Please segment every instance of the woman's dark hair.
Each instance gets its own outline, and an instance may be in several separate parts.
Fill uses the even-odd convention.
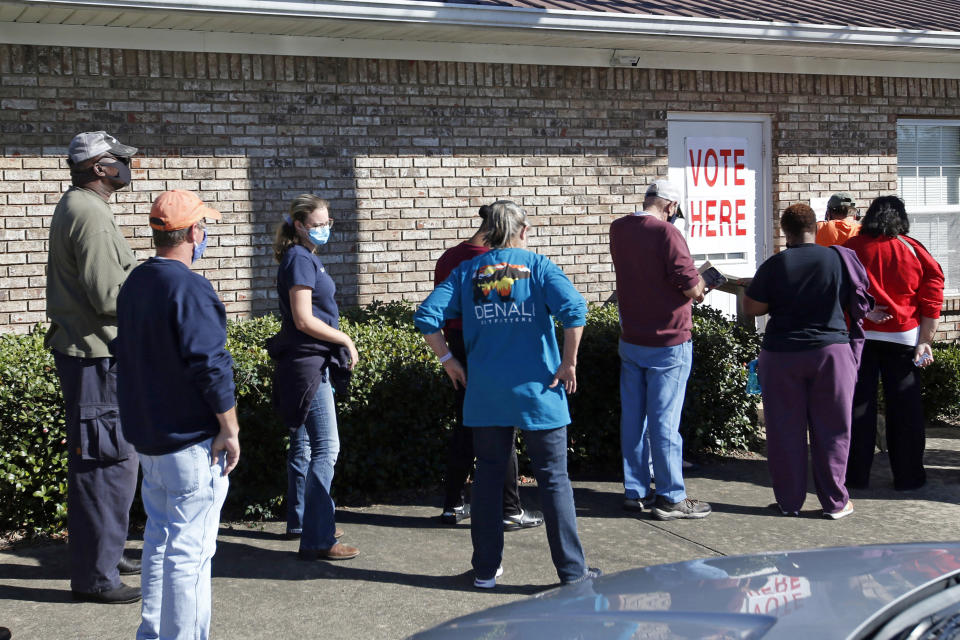
[[[781,217],[780,222],[781,228],[786,235],[797,238],[801,236],[806,232],[816,233],[816,214],[810,206],[802,203],[796,203],[786,208]]]
[[[895,196],[882,196],[873,200],[861,222],[861,233],[873,237],[883,236],[896,237],[909,232],[910,226],[904,203],[901,199]]]
[[[294,244],[298,243],[295,229],[293,223],[299,220],[303,225],[308,216],[317,209],[329,209],[329,204],[326,200],[311,194],[301,194],[292,201],[289,210],[289,223],[285,220],[281,222],[277,228],[273,245],[273,251],[276,262],[280,263],[285,252]]]

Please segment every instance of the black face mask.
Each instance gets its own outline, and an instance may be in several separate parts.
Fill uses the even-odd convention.
[[[108,176],[109,180],[121,186],[119,188],[127,186],[131,181],[132,177],[128,158],[121,158],[103,158],[100,162],[101,166],[108,166],[118,171],[117,176]],[[116,159],[115,162],[108,161]],[[106,162],[103,160],[109,160]]]
[[[679,219],[684,218],[682,212],[678,209],[675,213],[667,217],[667,222],[671,224],[675,224],[676,220]]]
[[[107,176],[107,178],[117,185],[118,190],[130,184],[132,178],[131,171],[129,167],[129,158],[113,157],[107,156],[100,161],[85,169],[78,169],[71,166],[71,175],[72,179],[75,184],[84,184],[98,180],[102,177],[96,173],[94,168],[98,163],[102,166],[108,166],[118,171],[116,176]]]

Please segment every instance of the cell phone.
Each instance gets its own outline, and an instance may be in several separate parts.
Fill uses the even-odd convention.
[[[918,360],[914,362],[915,366],[921,367],[928,362],[933,360],[932,356],[928,353],[924,353]]]

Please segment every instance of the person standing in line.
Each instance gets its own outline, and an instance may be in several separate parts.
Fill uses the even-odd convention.
[[[934,358],[931,346],[939,321],[943,300],[944,278],[941,267],[920,242],[908,236],[910,225],[903,201],[894,196],[883,196],[873,200],[864,217],[860,234],[843,245],[854,250],[866,269],[870,280],[870,294],[877,300],[877,309],[888,313],[884,322],[864,322],[866,339],[854,394],[852,433],[846,481],[849,488],[866,488],[869,483],[876,439],[878,380],[882,379],[886,413],[886,439],[895,490],[912,490],[925,486],[926,476],[923,461],[925,446],[925,425],[921,393],[921,378],[918,368],[929,366]]]
[[[473,436],[471,429],[463,425],[464,386],[457,386],[455,390],[455,396],[457,419],[448,444],[445,478],[445,495],[441,521],[446,524],[455,524],[470,516],[470,507],[465,498],[466,481],[474,466]],[[522,509],[518,487],[518,465],[515,447],[509,460],[503,486],[504,530],[511,531],[540,526],[543,522],[542,512]],[[486,205],[480,207],[479,214],[482,220],[480,227],[469,239],[445,251],[436,263],[434,280],[436,286],[443,282],[460,263],[486,253],[490,249],[483,243],[489,228],[487,221],[491,208]],[[466,368],[466,354],[463,336],[463,326],[461,318],[451,318],[444,324],[443,333],[451,354]]]
[[[827,247],[835,245],[841,245],[849,239],[857,235],[860,231],[859,215],[856,207],[856,203],[850,194],[842,192],[831,196],[827,203],[826,220],[818,222],[815,240],[816,244]]]
[[[121,582],[120,576],[140,573],[140,561],[124,556],[131,506],[136,490],[138,462],[136,452],[123,436],[118,412],[116,363],[107,346],[117,335],[117,294],[136,261],[107,204],[113,194],[131,183],[130,157],[138,151],[103,131],[79,133],[69,142],[68,155],[72,184],[56,206],[50,225],[46,294],[47,314],[52,322],[44,343],[52,350],[65,403],[68,465],[67,524],[71,567],[71,591],[74,600],[113,604],[132,603],[140,600],[140,589]]]
[[[869,284],[866,272],[851,250],[841,247],[826,248],[815,243],[816,219],[813,209],[800,203],[787,207],[779,221],[788,247],[760,265],[746,293],[743,310],[752,316],[770,313],[759,358],[759,373],[765,410],[769,469],[779,513],[786,516],[798,516],[807,494],[808,429],[815,488],[825,517],[839,520],[855,511],[844,483],[850,438],[850,418],[862,340],[859,324],[872,308],[872,301],[866,292]]]
[[[474,587],[492,589],[503,572],[503,481],[515,444],[515,428],[521,428],[537,481],[551,554],[560,582],[570,584],[592,579],[602,572],[586,565],[577,530],[573,493],[567,470],[567,426],[570,421],[566,395],[576,391],[576,358],[586,316],[586,303],[563,272],[553,262],[526,249],[529,226],[525,212],[512,201],[497,201],[491,205],[484,242],[491,251],[459,264],[419,307],[413,320],[456,387],[465,386],[464,424],[472,429],[477,464],[472,500],[471,536],[473,545]],[[447,318],[462,317],[466,355],[471,375],[468,383],[464,367],[450,351],[441,331]],[[563,359],[555,339],[554,316],[564,325]]]
[[[647,506],[657,519],[704,518],[712,511],[708,503],[688,498],[682,474],[682,439],[679,428],[686,387],[692,364],[692,300],[701,301],[706,291],[705,283],[695,267],[683,235],[672,223],[680,214],[680,191],[672,182],[660,179],[647,188],[642,211],[615,220],[610,227],[610,250],[616,274],[617,296],[622,334],[619,345],[620,358],[621,436],[625,491],[623,505],[626,510],[641,511]],[[651,489],[651,475],[648,461],[652,458],[657,491]]]
[[[240,451],[232,357],[226,350],[226,310],[209,281],[191,270],[191,264],[202,256],[207,243],[204,218],[219,220],[222,214],[204,204],[192,191],[172,190],[157,196],[148,215],[157,254],[133,270],[117,297],[118,338],[113,342],[118,364],[120,409],[125,434],[139,454],[143,475],[141,494],[147,520],[144,535],[142,589],[142,619],[136,639],[207,639],[209,632],[211,605],[211,561],[215,551],[221,510],[229,486],[228,474],[237,466]]]
[[[300,538],[298,557],[303,560],[347,560],[357,556],[360,549],[338,542],[343,533],[335,524],[335,504],[330,493],[340,445],[333,391],[343,380],[344,385],[359,358],[357,349],[350,337],[339,329],[339,312],[335,297],[336,289],[334,281],[314,252],[328,241],[334,220],[329,217],[329,202],[311,194],[303,194],[292,200],[290,211],[278,228],[273,249],[278,264],[277,289],[282,322],[280,332],[267,342],[268,353],[276,362],[274,385],[274,402],[291,435],[288,459],[287,533],[289,538]]]

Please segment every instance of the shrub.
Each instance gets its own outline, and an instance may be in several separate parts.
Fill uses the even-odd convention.
[[[934,345],[934,363],[922,369],[923,387],[923,400],[925,413],[928,420],[939,417],[950,418],[960,417],[960,344],[939,343]]]
[[[26,335],[0,335],[0,476],[0,531],[21,530],[30,534],[63,528],[66,514],[67,472],[66,437],[61,395],[52,354],[42,346],[46,331],[39,326]]]
[[[760,433],[756,413],[758,397],[746,394],[746,363],[755,358],[759,348],[759,338],[756,333],[727,320],[714,308],[702,305],[693,307],[693,365],[685,399],[681,429],[688,452],[710,449],[749,448],[757,444]],[[575,470],[619,468],[622,463],[620,451],[619,426],[620,415],[618,346],[620,333],[617,307],[613,304],[590,308],[578,358],[578,392],[569,399],[573,421],[569,428],[570,466]]]

